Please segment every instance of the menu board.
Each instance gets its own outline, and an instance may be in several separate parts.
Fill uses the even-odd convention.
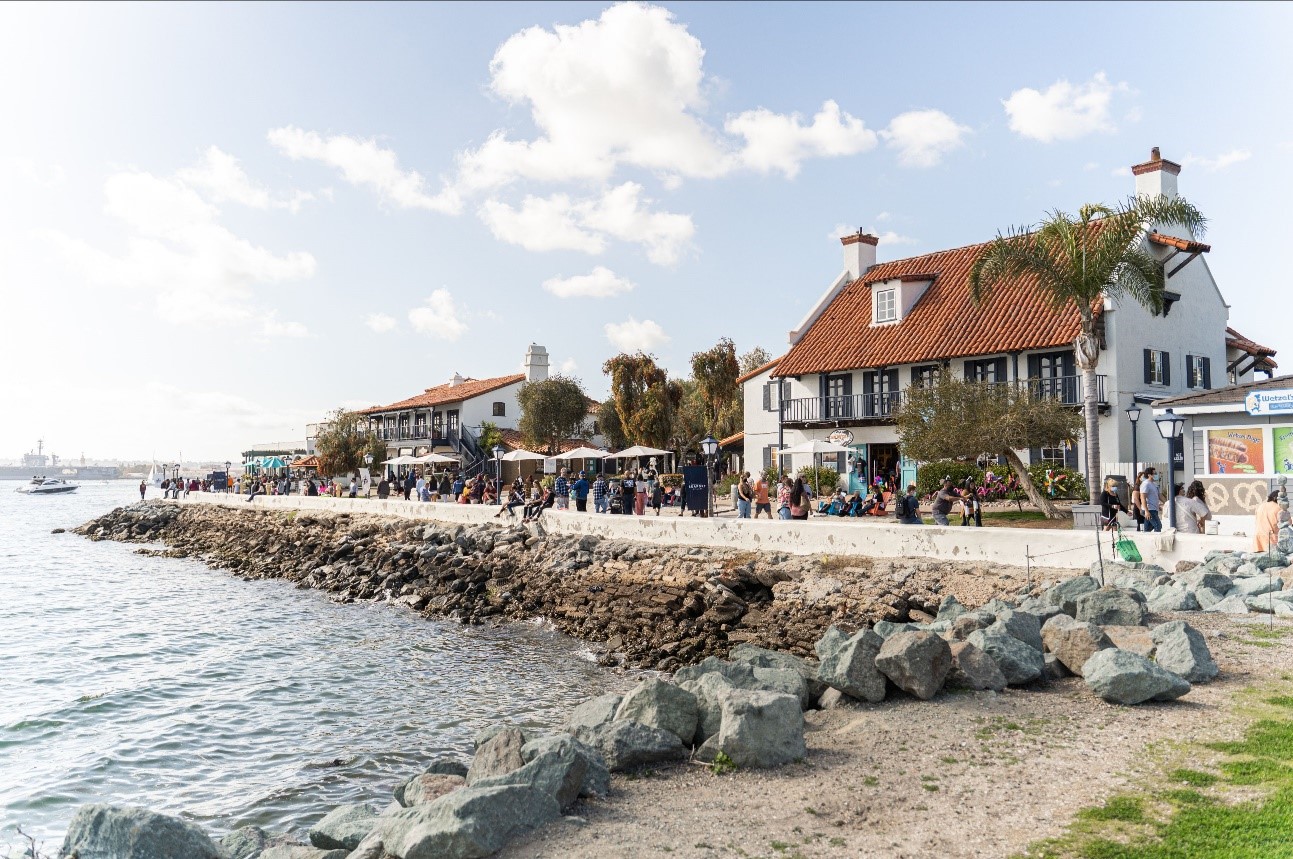
[[[1271,428],[1273,447],[1274,472],[1278,474],[1293,474],[1293,426],[1275,426]]]
[[[1215,475],[1249,475],[1262,472],[1264,467],[1264,450],[1262,428],[1255,427],[1250,429],[1230,429],[1206,430],[1207,446],[1208,472]]]

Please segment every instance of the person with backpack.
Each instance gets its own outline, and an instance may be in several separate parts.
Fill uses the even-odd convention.
[[[916,484],[909,484],[905,495],[899,497],[895,505],[895,514],[901,524],[924,524],[920,514],[920,504],[916,494]]]

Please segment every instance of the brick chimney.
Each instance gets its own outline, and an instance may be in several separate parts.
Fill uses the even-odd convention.
[[[1162,196],[1173,198],[1177,196],[1177,177],[1182,169],[1180,164],[1162,158],[1159,147],[1151,148],[1150,159],[1131,168],[1135,179],[1135,195],[1140,196]]]
[[[853,280],[859,278],[875,265],[877,260],[877,254],[878,236],[866,234],[860,230],[856,233],[841,237],[844,253],[845,268],[850,274]]]

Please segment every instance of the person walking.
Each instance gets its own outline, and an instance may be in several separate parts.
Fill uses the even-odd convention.
[[[647,485],[648,479],[645,471],[639,470],[635,479],[634,511],[635,515],[641,516],[645,514],[647,495]]]
[[[562,468],[555,479],[554,484],[555,499],[554,504],[555,508],[559,510],[567,510],[569,506],[569,498],[570,482],[567,476],[567,470]]]
[[[356,477],[352,476],[350,480],[348,492],[348,497],[352,499],[357,498],[358,488],[358,482]]]
[[[750,477],[749,472],[744,472],[741,477],[737,485],[737,498],[738,518],[747,519],[751,518],[751,509],[754,499],[754,491],[749,479]]]
[[[795,478],[789,493],[789,518],[793,520],[807,520],[811,502],[811,496],[801,476]]]
[[[759,518],[760,514],[766,513],[769,520],[773,518],[770,504],[768,484],[764,473],[760,472],[755,478],[753,485],[754,503],[754,511],[753,518]]]
[[[1272,548],[1277,546],[1281,521],[1284,512],[1279,502],[1279,490],[1269,493],[1266,501],[1259,506],[1255,514],[1254,543],[1254,551],[1262,553],[1267,552]]]
[[[901,524],[923,524],[920,512],[920,503],[916,493],[916,485],[913,483],[908,485],[906,495],[899,498],[897,503],[895,512]]]
[[[782,477],[778,485],[777,494],[778,518],[782,520],[788,520],[791,518],[790,509],[790,496],[792,488],[791,478],[787,475]]]
[[[1145,518],[1145,508],[1141,491],[1141,485],[1145,476],[1145,471],[1137,472],[1135,479],[1130,488],[1130,498],[1131,512],[1135,525],[1135,531],[1143,531]]]
[[[591,485],[591,492],[595,513],[606,513],[609,509],[608,496],[608,485],[603,474],[598,473]]]
[[[416,496],[420,502],[426,500],[425,495],[426,482],[425,477],[420,475],[416,480],[415,487]]]
[[[590,488],[589,483],[586,477],[586,472],[580,471],[577,479],[574,484],[573,491],[577,512],[587,512],[587,501]]]
[[[385,500],[389,498],[391,485],[386,475],[384,473],[383,476],[377,487],[377,493],[379,500]]]
[[[631,469],[626,472],[624,477],[621,481],[621,513],[624,515],[632,515],[634,512],[634,506],[636,498],[636,493],[634,471]]]
[[[962,512],[962,526],[968,525],[972,520],[975,527],[982,527],[981,503],[978,495],[973,476],[966,478],[961,492]]]
[[[932,507],[932,513],[936,525],[950,526],[949,517],[953,503],[958,499],[958,494],[953,485],[951,476],[947,476],[943,479],[941,488],[936,494]]]
[[[1116,492],[1116,481],[1110,477],[1105,480],[1105,485],[1100,497],[1102,524],[1105,531],[1115,531],[1118,526],[1118,513],[1123,512],[1121,501]]]
[[[1211,519],[1212,515],[1204,497],[1206,493],[1202,481],[1195,480],[1188,487],[1182,497],[1177,498],[1175,526],[1178,532],[1198,534],[1203,532],[1207,520]]]
[[[145,500],[146,491],[147,487],[146,481],[142,480],[139,485],[139,490],[141,501]]]
[[[1144,506],[1145,524],[1145,530],[1149,532],[1162,532],[1162,525],[1160,511],[1162,501],[1159,488],[1155,481],[1156,469],[1152,467],[1145,470],[1145,476],[1140,488]]]

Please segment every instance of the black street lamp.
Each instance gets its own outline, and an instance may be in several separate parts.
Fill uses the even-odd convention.
[[[713,518],[714,512],[714,460],[718,447],[718,442],[712,436],[708,436],[699,443],[702,452],[706,458],[708,486],[707,514],[708,518]]]
[[[492,449],[496,465],[496,493],[500,506],[506,504],[507,500],[504,494],[501,477],[502,460],[505,450],[500,444],[496,444]]]
[[[226,484],[225,491],[229,493],[232,483],[231,468],[232,464],[231,461],[225,461],[225,480]]]
[[[374,459],[374,458],[371,452],[365,454],[364,458],[365,466],[369,473],[365,488],[365,497],[370,498],[372,480],[371,469]]]
[[[1125,411],[1132,428],[1132,446],[1133,460],[1132,479],[1134,481],[1138,472],[1138,455],[1137,444],[1138,440],[1137,425],[1141,412],[1140,408],[1133,399],[1132,403]]]
[[[1170,507],[1171,525],[1175,526],[1176,519],[1175,515],[1176,503],[1175,480],[1175,440],[1180,438],[1183,432],[1184,418],[1177,415],[1169,408],[1161,415],[1154,419],[1161,436],[1169,442],[1168,467],[1169,473],[1168,488]]]

